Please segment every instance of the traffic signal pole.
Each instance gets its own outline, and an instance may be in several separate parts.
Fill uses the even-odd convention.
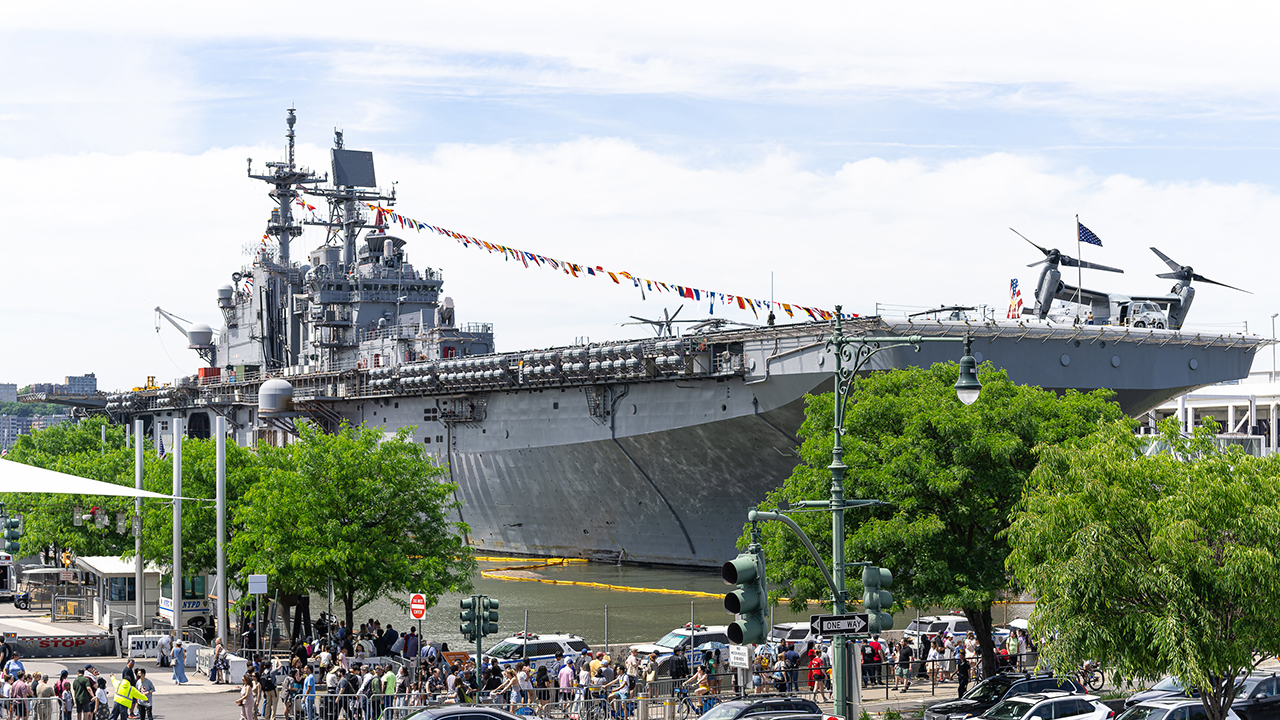
[[[844,511],[853,508],[885,504],[878,500],[846,500],[844,496],[844,479],[847,468],[843,462],[842,438],[847,401],[857,374],[872,356],[884,350],[930,342],[965,342],[965,353],[960,362],[960,375],[955,387],[960,400],[967,405],[975,401],[981,386],[977,379],[976,363],[970,352],[971,337],[873,336],[850,336],[843,334],[841,306],[836,306],[833,332],[825,346],[834,357],[833,443],[829,500],[803,500],[794,504],[780,503],[779,512],[749,510],[748,519],[754,523],[759,520],[776,520],[784,523],[800,538],[824,576],[831,591],[833,609],[840,616],[847,612]],[[835,715],[845,718],[854,718],[858,707],[850,705],[850,690],[858,683],[852,694],[855,704],[860,698],[860,677],[851,677],[846,635],[839,634],[832,637]],[[829,572],[813,544],[797,524],[782,512],[793,510],[802,511],[830,511],[832,515],[832,564]],[[876,632],[893,627],[891,615],[877,613],[868,617],[870,631]],[[859,664],[856,660],[852,665],[855,671]],[[877,579],[881,571],[876,567]],[[886,619],[889,627],[882,627]]]

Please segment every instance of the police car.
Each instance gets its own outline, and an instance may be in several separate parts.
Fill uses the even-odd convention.
[[[644,657],[655,652],[660,658],[674,654],[677,648],[684,648],[690,667],[701,664],[702,660],[701,653],[690,652],[694,649],[707,643],[718,643],[727,647],[730,643],[727,634],[727,625],[714,626],[694,625],[686,624],[685,626],[674,629],[662,638],[653,643],[630,646]]]
[[[574,660],[581,654],[590,650],[583,637],[570,634],[550,634],[518,633],[505,639],[483,654],[483,658],[486,665],[493,659],[497,659],[501,666],[513,666],[525,659],[530,666],[549,665],[554,661],[557,652],[562,653],[564,658],[570,661]]]

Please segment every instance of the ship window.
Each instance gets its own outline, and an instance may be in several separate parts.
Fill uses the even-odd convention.
[[[553,402],[553,409],[559,409],[559,403],[557,402]]]
[[[395,404],[394,402],[394,408],[397,409],[398,409],[399,405],[397,401]]]
[[[437,435],[436,438],[436,442],[443,442],[443,436],[439,435]]]
[[[430,444],[431,442],[431,438],[432,437],[428,436],[423,439],[424,444]]]

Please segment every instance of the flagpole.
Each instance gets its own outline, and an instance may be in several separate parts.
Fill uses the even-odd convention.
[[[1080,313],[1080,309],[1082,293],[1082,246],[1080,238],[1080,227],[1078,219],[1078,213],[1075,217],[1077,224],[1077,241],[1078,249],[1077,253],[1078,269],[1077,305],[1076,316],[1078,325],[1081,318]]]

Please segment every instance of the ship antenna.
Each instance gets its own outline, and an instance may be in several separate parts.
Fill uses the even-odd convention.
[[[335,145],[335,149],[343,149],[344,147],[343,132],[340,130],[335,128],[334,133],[335,139],[334,141]]]
[[[295,153],[294,149],[295,141],[295,135],[294,128],[296,121],[295,108],[288,108],[287,124],[288,128],[286,135],[288,142],[288,160],[290,170],[295,169]]]

